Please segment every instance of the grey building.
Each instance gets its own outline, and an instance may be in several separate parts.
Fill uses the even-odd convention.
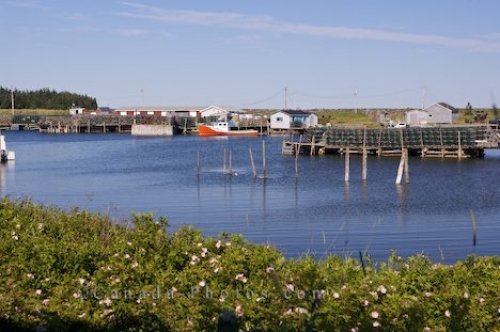
[[[446,124],[450,124],[454,122],[458,113],[458,110],[450,105],[442,102],[431,105],[422,110],[413,110],[406,113],[405,116],[406,124],[412,126],[419,125]]]

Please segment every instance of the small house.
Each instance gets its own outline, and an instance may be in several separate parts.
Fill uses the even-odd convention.
[[[436,103],[431,105],[424,109],[429,115],[429,123],[440,124],[449,124],[453,123],[454,117],[454,113],[459,113],[456,109],[448,104],[440,102],[442,103]]]
[[[282,110],[272,114],[270,118],[270,129],[299,129],[312,127],[318,124],[318,116],[312,113],[299,110]]]
[[[86,109],[85,108],[77,107],[73,107],[69,109],[69,114],[72,115],[80,115],[84,113]]]
[[[431,105],[422,110],[413,110],[406,113],[405,116],[406,124],[410,126],[426,125],[439,124],[450,124],[455,121],[458,114],[458,110],[446,103],[440,102]]]
[[[418,110],[413,110],[406,112],[405,117],[405,122],[408,126],[412,126],[425,125],[429,123],[429,113],[423,110],[420,110],[416,109]]]

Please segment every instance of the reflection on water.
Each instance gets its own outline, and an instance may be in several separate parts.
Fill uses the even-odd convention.
[[[498,238],[500,231],[498,180],[500,173],[500,153],[488,151],[486,160],[424,160],[410,157],[411,183],[395,186],[394,181],[399,159],[368,157],[368,181],[361,181],[361,156],[352,155],[350,159],[351,179],[345,184],[343,159],[338,156],[298,157],[300,173],[296,176],[295,167],[296,157],[280,155],[280,138],[267,138],[267,179],[254,178],[249,158],[249,147],[253,150],[257,173],[262,174],[262,138],[234,138],[216,139],[192,137],[136,138],[125,135],[44,135],[35,133],[9,132],[6,138],[17,157],[16,165],[9,163],[0,167],[0,188],[2,195],[29,196],[35,200],[64,207],[78,206],[110,214],[118,219],[128,216],[131,211],[141,212],[148,211],[167,216],[172,229],[187,224],[194,225],[210,236],[222,232],[241,233],[256,243],[271,243],[291,257],[309,252],[320,257],[325,254],[356,255],[361,250],[376,259],[385,259],[394,248],[403,256],[423,251],[436,259],[451,261],[464,258],[473,251],[469,209],[474,209],[478,226],[477,255],[500,254]],[[224,174],[224,153],[231,150],[231,175]]]

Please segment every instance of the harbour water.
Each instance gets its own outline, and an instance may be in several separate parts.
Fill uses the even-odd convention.
[[[167,216],[172,229],[185,225],[194,225],[208,235],[216,235],[222,232],[240,233],[254,243],[267,243],[277,247],[288,256],[297,256],[309,253],[319,257],[329,254],[358,256],[360,250],[376,260],[385,260],[393,249],[403,256],[422,252],[438,261],[453,262],[474,253],[480,255],[500,255],[500,151],[488,151],[484,160],[424,160],[410,157],[411,184],[398,186],[394,183],[399,159],[368,157],[368,181],[361,182],[361,159],[355,155],[351,159],[351,181],[344,184],[343,161],[341,156],[299,157],[299,177],[295,176],[295,157],[281,155],[281,137],[253,138],[201,138],[194,136],[182,136],[155,138],[139,138],[118,134],[49,135],[30,132],[6,132],[8,148],[16,152],[16,161],[0,166],[0,190],[2,196],[27,197],[34,201],[68,208],[77,206],[110,215],[120,223],[133,212],[153,212],[155,216]],[[261,148],[263,138],[267,144],[267,180],[253,179],[248,150],[252,148],[258,172],[261,172]],[[223,175],[223,149],[231,149],[233,175]],[[471,218],[472,210],[477,223],[477,245],[473,247]],[[197,152],[201,155],[201,172],[196,175]]]

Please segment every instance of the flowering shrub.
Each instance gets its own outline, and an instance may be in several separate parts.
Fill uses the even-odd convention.
[[[127,330],[216,331],[219,318],[230,313],[241,331],[498,331],[500,327],[500,257],[472,257],[452,265],[435,264],[421,254],[404,260],[393,253],[386,262],[375,264],[366,259],[363,266],[353,258],[342,259],[334,256],[319,261],[308,256],[289,260],[272,247],[250,244],[240,236],[223,234],[218,238],[206,238],[197,230],[187,227],[168,233],[166,218],[155,219],[151,214],[135,214],[128,224],[114,222],[103,216],[76,209],[67,212],[25,201],[10,201],[4,198],[0,203],[0,330]]]

